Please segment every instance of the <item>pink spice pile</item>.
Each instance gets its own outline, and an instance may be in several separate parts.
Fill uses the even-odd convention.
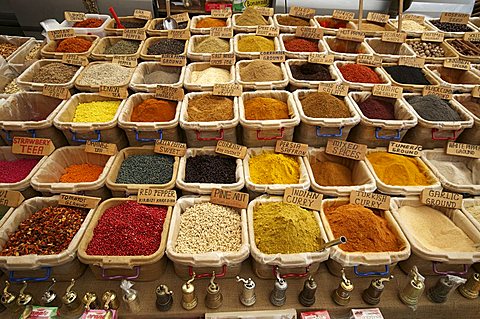
[[[21,181],[27,177],[32,170],[38,163],[40,159],[19,159],[12,161],[3,161],[5,160],[0,161],[0,183],[15,183]]]

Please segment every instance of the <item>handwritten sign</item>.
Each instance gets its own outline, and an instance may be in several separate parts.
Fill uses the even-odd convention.
[[[471,65],[469,61],[464,60],[456,58],[447,58],[449,59],[445,59],[443,65],[446,68],[450,68],[454,69],[465,70],[469,71],[471,69]]]
[[[328,65],[332,65],[334,62],[334,55],[322,54],[317,52],[313,52],[309,54],[308,58],[308,62],[310,63],[323,64]]]
[[[13,137],[12,150],[11,150],[13,154],[36,155],[43,156],[47,156],[51,154],[55,149],[55,147],[51,139],[45,138],[35,138],[15,136]]]
[[[135,9],[133,14],[135,18],[145,20],[149,20],[152,18],[152,14],[151,11],[138,9]]]
[[[456,24],[467,24],[470,18],[470,15],[465,13],[451,12],[442,12],[440,18],[440,22],[444,22]]]
[[[329,94],[341,96],[345,96],[348,94],[349,86],[344,84],[332,83],[321,83],[319,86],[318,91],[320,92],[324,92]]]
[[[64,14],[65,20],[69,22],[77,22],[82,21],[86,19],[86,17],[85,13],[81,12],[77,12],[65,11]]]
[[[480,32],[466,32],[464,35],[463,39],[467,41],[476,42],[480,42]]]
[[[376,12],[368,12],[367,18],[367,21],[370,21],[384,24],[387,23],[390,17],[388,14],[384,14]]]
[[[436,95],[442,99],[448,100],[452,99],[453,94],[452,89],[444,87],[436,86],[425,86],[422,91],[422,95]]]
[[[423,34],[422,32],[421,39],[422,41],[433,42],[443,42],[444,38],[444,34],[439,32],[424,32]]]
[[[280,30],[278,27],[266,25],[260,25],[262,26],[257,26],[256,33],[256,35],[260,36],[269,37],[276,37],[279,35],[280,31]]]
[[[212,53],[210,59],[210,64],[213,66],[220,66],[225,65],[229,66],[234,65],[236,61],[235,54],[233,53]]]
[[[372,91],[373,96],[378,96],[390,98],[394,98],[396,99],[401,98],[403,92],[403,88],[397,86],[385,85],[374,85]]]
[[[99,95],[106,97],[111,97],[119,99],[125,99],[129,96],[128,95],[127,87],[112,86],[108,86],[102,85],[99,88]]]
[[[274,14],[274,8],[270,7],[266,7],[254,6],[254,9],[263,16],[272,17]]]
[[[401,56],[398,63],[399,65],[403,65],[416,68],[423,68],[425,63],[425,58],[410,57],[406,56]]]
[[[249,197],[247,193],[240,192],[227,190],[223,190],[218,188],[214,188],[211,193],[210,202],[214,204],[225,206],[242,209],[246,209],[248,207]]]
[[[5,190],[0,190],[0,205],[3,206],[14,207],[18,207],[24,200],[25,199],[21,192],[17,191]]]
[[[133,28],[135,29],[124,29],[122,33],[122,37],[125,39],[142,41],[146,39],[146,34],[144,30],[140,29],[137,29]]]
[[[407,35],[406,33],[402,32],[397,32],[391,31],[393,32],[383,32],[382,35],[382,41],[386,42],[397,43],[403,43],[406,41]]]
[[[65,29],[51,30],[47,32],[48,38],[51,40],[59,40],[67,38],[75,37],[75,34],[74,29],[70,28]]]
[[[300,26],[296,28],[295,35],[297,37],[306,38],[311,39],[318,40],[323,38],[323,30],[319,28],[315,27],[312,27]]]
[[[214,18],[228,18],[232,16],[232,11],[230,7],[225,7],[227,8],[219,9],[212,9],[211,12],[211,17]]]
[[[103,155],[112,156],[116,154],[118,150],[116,144],[112,143],[98,142],[94,142],[87,140],[86,144],[85,145],[85,152],[90,153],[100,154]]]
[[[344,11],[340,10],[334,10],[332,16],[332,18],[339,20],[350,21],[348,20],[353,20],[355,17],[355,13],[353,12]]]
[[[164,66],[185,66],[186,64],[186,56],[177,55],[173,54],[162,54],[160,60],[160,64]]]
[[[112,60],[112,63],[115,63],[125,67],[129,67],[131,68],[136,67],[138,62],[136,56],[120,55],[115,55]]]
[[[286,188],[283,198],[283,202],[286,203],[298,205],[298,206],[317,211],[321,210],[323,196],[322,194],[305,190],[293,188]]]
[[[89,64],[88,58],[84,55],[72,54],[64,54],[62,57],[62,63],[79,66],[85,66]]]
[[[329,139],[326,146],[325,153],[332,155],[348,158],[356,160],[364,160],[366,155],[367,145],[354,143],[341,140],[337,139]]]
[[[420,197],[421,203],[432,206],[437,206],[449,208],[458,209],[462,207],[463,197],[461,194],[441,191],[440,190],[424,189],[422,192]]]
[[[172,141],[165,140],[161,139],[163,140],[157,140],[155,141],[154,152],[156,153],[168,155],[181,157],[185,155],[187,147],[185,143],[176,142]]]
[[[480,86],[475,86],[472,90],[472,96],[477,98],[480,97]]]
[[[281,62],[285,62],[285,56],[284,52],[280,51],[268,51],[266,52],[260,52],[260,60],[264,60],[269,61],[275,63],[275,62],[279,63]]]
[[[171,206],[175,206],[177,197],[175,190],[166,190],[150,188],[139,188],[137,196],[137,201],[139,204],[154,205]]]
[[[177,29],[173,30],[168,30],[167,33],[167,37],[172,39],[183,40],[189,40],[191,36],[190,30],[186,29]]]
[[[184,96],[184,92],[183,88],[180,88],[163,85],[157,85],[155,89],[155,97],[157,98],[171,100],[175,101],[179,101],[183,100]]]
[[[360,54],[362,55],[358,55],[356,59],[356,63],[358,64],[375,67],[380,67],[382,64],[382,58],[377,56],[371,55],[366,55]]]
[[[232,38],[233,36],[233,28],[229,27],[213,27],[211,28],[210,29],[210,36],[214,37],[227,38]]]
[[[337,39],[352,41],[357,42],[362,42],[365,38],[365,33],[361,31],[355,30],[350,29],[340,28],[337,33]]]
[[[423,25],[425,20],[425,16],[416,15],[410,14],[404,14],[403,17],[404,20],[408,20],[417,22],[418,23]]]
[[[241,95],[243,90],[242,85],[233,83],[231,84],[214,84],[213,89],[213,95],[222,96],[237,96],[237,97]]]
[[[446,154],[460,156],[472,158],[480,158],[480,145],[475,145],[462,143],[448,142],[446,152]]]
[[[389,210],[390,204],[390,196],[385,195],[376,193],[369,193],[355,190],[350,193],[350,203],[381,210]]]
[[[101,198],[95,197],[84,196],[80,195],[70,194],[61,193],[58,202],[58,204],[64,206],[70,206],[75,207],[92,209],[96,208],[98,204],[101,200]]]
[[[190,18],[188,12],[182,12],[184,13],[174,14],[176,15],[171,15],[171,18],[175,20],[178,23],[186,22],[190,20]]]
[[[292,6],[289,11],[289,15],[292,16],[293,16],[306,19],[312,19],[314,16],[316,12],[316,10],[312,8],[308,8],[295,6]]]
[[[308,152],[308,144],[305,144],[287,141],[281,140],[277,140],[275,148],[275,152],[289,155],[300,156],[306,156]]]
[[[42,89],[42,95],[64,100],[69,99],[71,96],[70,91],[66,88],[53,85],[45,84]]]
[[[219,142],[218,140],[215,150],[215,152],[221,154],[241,159],[244,159],[246,155],[247,151],[247,147],[233,143],[227,141],[221,140]]]
[[[420,145],[404,143],[400,142],[390,141],[388,148],[388,152],[391,153],[409,156],[416,157],[418,157],[422,155],[422,151],[423,147]]]

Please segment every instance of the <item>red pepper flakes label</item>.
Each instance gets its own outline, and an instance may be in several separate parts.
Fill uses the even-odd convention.
[[[295,6],[292,6],[289,11],[289,15],[292,16],[293,16],[306,19],[312,19],[314,16],[316,12],[316,10],[312,8],[308,8]]]
[[[67,38],[75,37],[75,33],[74,29],[70,28],[67,29],[51,30],[47,32],[48,38],[51,40],[59,40]]]
[[[461,209],[463,201],[463,196],[457,193],[445,192],[426,188],[422,192],[420,197],[421,203],[431,206],[436,206],[457,209]]]
[[[214,204],[225,206],[242,209],[246,209],[248,206],[249,198],[249,194],[241,192],[227,190],[217,189],[219,188],[214,188],[211,193],[210,202]]]
[[[257,26],[256,31],[256,35],[260,36],[269,37],[276,37],[279,35],[280,31],[280,30],[278,27],[274,26],[263,25],[261,26]]]
[[[337,33],[336,38],[344,40],[352,41],[357,42],[363,42],[365,38],[365,33],[361,31],[357,30],[348,29],[344,28],[340,28]]]
[[[15,136],[13,139],[12,148],[12,153],[15,154],[34,155],[47,156],[51,154],[55,149],[55,147],[51,139],[45,138],[36,138]]]
[[[190,39],[191,35],[190,30],[186,29],[179,29],[177,30],[168,30],[168,38],[182,40],[186,40]]]
[[[280,51],[268,51],[266,52],[260,52],[260,60],[264,60],[276,63],[285,62],[285,56],[284,52]]]
[[[218,140],[215,150],[215,152],[221,154],[241,159],[244,159],[246,155],[247,151],[247,147],[233,143],[227,141],[221,140],[219,142]]]
[[[382,65],[382,58],[377,56],[371,55],[358,55],[356,59],[356,63],[359,64],[368,66],[379,67]]]
[[[218,66],[225,65],[229,66],[234,65],[236,61],[235,54],[233,53],[212,53],[211,56],[210,60],[210,64],[213,66]]]
[[[318,90],[319,92],[323,92],[334,95],[341,96],[345,96],[348,94],[349,86],[344,84],[330,83],[321,83],[319,86]]]
[[[350,193],[350,203],[381,210],[389,210],[390,204],[390,196],[385,195],[376,193],[369,193],[355,190]]]
[[[65,11],[64,14],[65,20],[69,22],[77,22],[82,21],[86,19],[86,14],[82,12],[75,12]]]
[[[186,144],[172,141],[164,140],[157,140],[155,141],[154,152],[156,153],[168,155],[181,157],[185,155],[187,148]]]
[[[423,34],[422,32],[421,39],[422,41],[433,42],[443,42],[444,38],[444,34],[439,32],[424,32]]]
[[[66,88],[53,85],[45,84],[43,88],[42,89],[42,95],[52,97],[59,99],[66,100],[70,98],[71,96],[70,91]]]
[[[133,14],[135,18],[145,20],[149,20],[152,18],[152,14],[151,11],[138,9],[135,9]]]
[[[405,32],[399,32],[391,31],[393,32],[388,31],[390,32],[383,32],[382,35],[382,41],[386,42],[397,43],[403,43],[406,41],[407,35]]]
[[[259,13],[263,16],[270,17],[272,17],[274,14],[274,8],[270,7],[266,7],[254,6],[253,8]]]
[[[354,143],[341,140],[337,139],[329,139],[326,146],[325,153],[332,155],[348,158],[356,160],[364,160],[366,155],[367,145]]]
[[[94,142],[87,140],[86,144],[85,145],[85,152],[98,154],[112,156],[116,154],[118,150],[117,145],[113,143],[95,142]]]
[[[226,7],[222,9],[212,9],[211,12],[211,17],[214,18],[230,18],[232,15],[232,11],[230,7]]]
[[[88,58],[84,55],[72,54],[64,54],[62,57],[62,63],[79,66],[85,66],[89,64]]]
[[[479,42],[480,40],[480,32],[466,32],[464,35],[463,39],[467,41],[475,42]]]
[[[384,14],[376,12],[368,12],[368,14],[366,20],[369,21],[380,23],[384,24],[387,23],[390,17],[388,14]]]
[[[312,27],[301,26],[297,27],[295,32],[295,36],[303,38],[313,39],[318,40],[323,38],[323,30],[319,28],[316,27]]]
[[[18,207],[24,200],[25,199],[23,195],[19,191],[1,190],[0,191],[0,205],[4,206],[13,207]]]
[[[111,97],[121,99],[126,99],[128,96],[128,92],[126,87],[111,86],[107,86],[101,85],[99,88],[99,95],[106,97]]]
[[[281,140],[277,140],[275,148],[275,152],[280,153],[286,154],[288,155],[301,156],[303,157],[307,155],[308,151],[308,144],[299,143]]]
[[[403,20],[407,20],[414,21],[418,23],[423,25],[425,20],[425,16],[416,15],[410,14],[404,14],[403,16]]]
[[[137,58],[136,56],[120,55],[115,55],[112,60],[112,63],[115,63],[125,67],[129,67],[132,68],[137,66]]]
[[[431,86],[426,86],[423,88],[422,95],[436,95],[442,99],[448,100],[452,99],[453,95],[452,89],[444,87],[439,86],[435,86],[429,85]]]
[[[466,157],[473,158],[480,158],[480,145],[476,145],[461,143],[452,142],[448,142],[446,150],[446,154]]]
[[[396,99],[401,98],[403,92],[403,88],[397,86],[385,85],[374,85],[372,91],[373,96],[378,96],[390,98],[394,98]]]
[[[171,18],[175,20],[178,23],[186,22],[190,20],[190,18],[188,12],[182,12],[184,13],[174,14],[176,15],[171,15]]]
[[[146,39],[146,34],[144,30],[142,29],[137,29],[133,28],[135,29],[124,29],[122,35],[123,38],[125,39],[142,41]]]
[[[213,95],[222,96],[240,96],[242,93],[243,89],[241,84],[214,84],[213,89]]]
[[[162,54],[160,60],[160,64],[164,66],[185,66],[186,64],[186,56],[171,54]]]
[[[156,205],[169,206],[173,206],[176,204],[177,196],[175,190],[165,190],[150,188],[139,188],[137,196],[137,201],[139,204]]]
[[[328,65],[332,65],[334,62],[334,55],[330,55],[322,54],[317,52],[313,52],[309,54],[308,58],[308,62],[311,63],[323,64]]]
[[[388,152],[391,153],[415,157],[419,157],[422,155],[422,151],[423,147],[420,145],[405,143],[400,142],[390,141],[388,148]]]
[[[423,68],[425,63],[425,58],[410,57],[406,56],[401,56],[398,63],[399,65],[403,65],[412,67],[417,68]]]
[[[71,194],[61,193],[58,201],[58,205],[75,207],[92,209],[96,208],[98,204],[101,200],[101,198],[95,197],[86,196]]]
[[[447,58],[449,59],[445,59],[443,65],[446,68],[450,68],[454,69],[465,70],[469,71],[471,69],[471,65],[469,61],[464,60],[457,58]]]
[[[355,13],[353,12],[344,11],[340,10],[334,10],[332,16],[332,18],[339,20],[350,21],[348,20],[353,20],[355,17]]]
[[[466,24],[468,23],[470,18],[470,14],[454,12],[442,12],[440,18],[440,22],[444,22],[456,24]]]
[[[323,195],[319,193],[309,191],[300,189],[296,189],[290,187],[285,189],[283,200],[284,203],[294,204],[304,208],[319,211],[321,210]]]
[[[233,37],[233,28],[229,27],[214,27],[210,28],[210,36],[214,37],[225,38],[229,38],[229,39]]]
[[[471,95],[472,93],[472,96],[477,98],[480,97],[480,86],[475,86],[473,89]]]

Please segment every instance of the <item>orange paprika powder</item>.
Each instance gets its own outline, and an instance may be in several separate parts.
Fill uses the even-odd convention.
[[[383,83],[382,79],[379,76],[373,69],[369,67],[364,65],[356,64],[348,63],[350,64],[345,64],[339,67],[339,69],[345,79],[346,80],[351,82],[368,83],[374,83],[376,84]]]
[[[92,44],[92,41],[90,41],[80,37],[74,37],[70,38],[67,38],[59,41],[55,50],[55,52],[68,53],[80,53],[88,51]]]
[[[131,117],[131,122],[168,122],[174,119],[176,114],[176,110],[177,104],[176,102],[151,98],[144,101],[140,104],[134,107]]]
[[[85,163],[87,164],[76,164],[68,166],[65,170],[66,171],[60,178],[60,182],[65,183],[95,182],[103,171],[104,167],[97,165],[91,164]]]

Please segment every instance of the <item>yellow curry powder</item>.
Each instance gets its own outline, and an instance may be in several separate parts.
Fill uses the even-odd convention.
[[[320,247],[323,241],[318,223],[312,211],[305,210],[296,205],[279,202],[269,202],[256,205],[253,212],[253,216],[255,243],[259,250],[266,254],[283,254],[313,252],[319,251]]]
[[[264,153],[250,158],[249,163],[250,177],[253,183],[260,184],[298,184],[300,175],[300,165],[297,158],[293,156],[273,153]]]

